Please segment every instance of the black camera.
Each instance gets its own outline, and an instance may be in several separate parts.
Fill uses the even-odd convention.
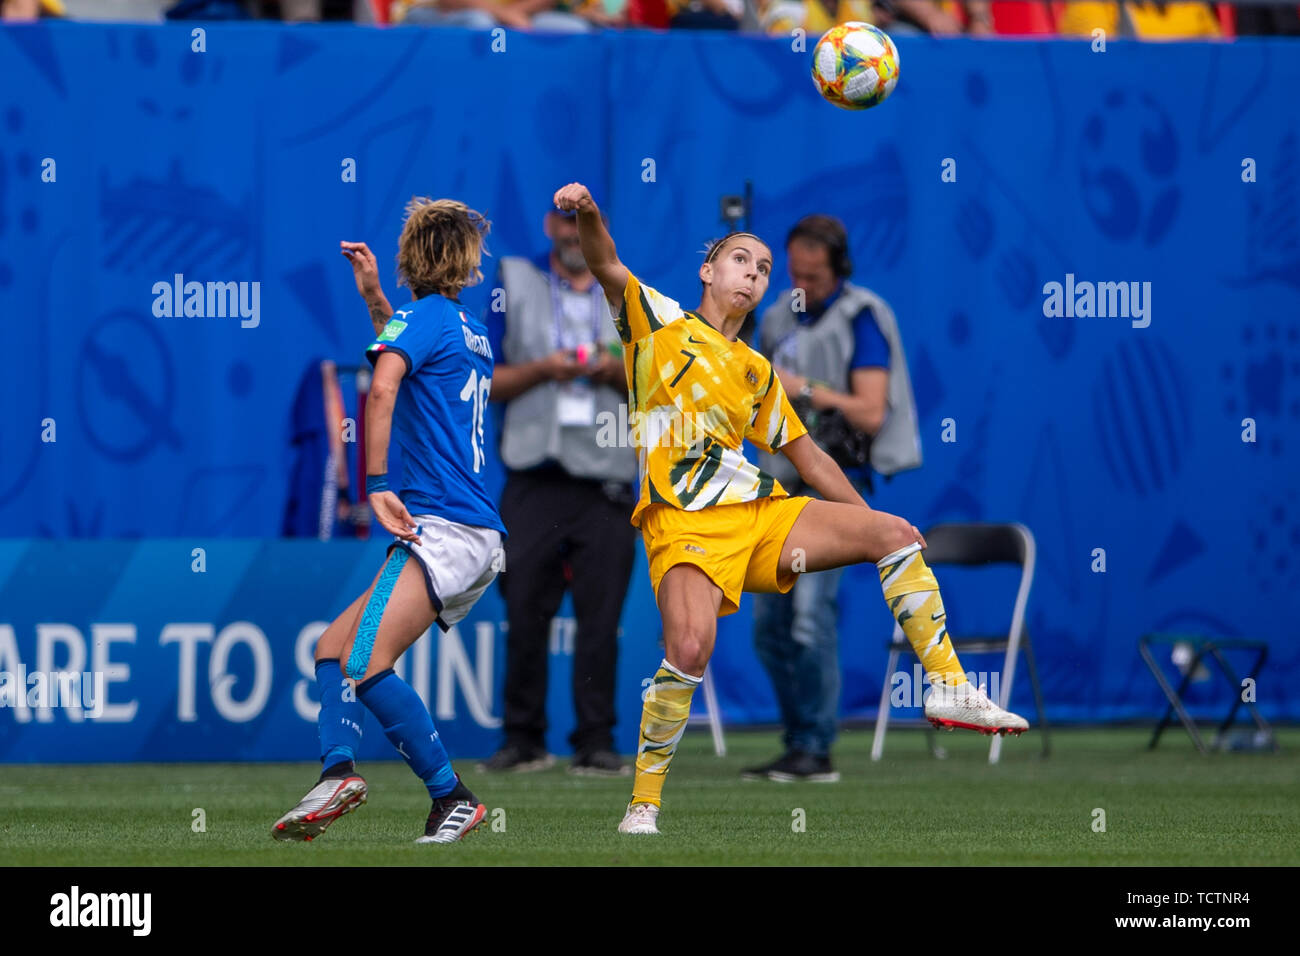
[[[746,218],[748,212],[746,199],[738,195],[725,195],[720,198],[720,211],[722,220],[730,224],[734,230],[735,225]]]

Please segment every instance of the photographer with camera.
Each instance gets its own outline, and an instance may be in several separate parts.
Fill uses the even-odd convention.
[[[815,439],[865,495],[872,490],[872,469],[885,476],[921,465],[917,417],[897,322],[888,304],[875,293],[847,281],[852,271],[845,226],[831,215],[809,215],[798,221],[786,238],[787,265],[792,284],[761,317],[758,350],[770,359],[799,416]],[[838,649],[838,590],[843,569],[801,574],[791,593],[753,594],[756,652],[774,684],[783,724],[785,753],[770,763],[743,771],[746,778],[782,781],[836,782],[839,778],[830,761],[830,747],[836,735],[840,688]],[[793,495],[814,495],[783,456],[762,454],[760,466]]]

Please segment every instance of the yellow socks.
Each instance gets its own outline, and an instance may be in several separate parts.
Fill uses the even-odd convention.
[[[926,671],[932,684],[955,686],[968,682],[949,639],[946,628],[946,614],[934,575],[922,557],[920,543],[915,543],[886,556],[877,563],[886,601]]]
[[[660,805],[663,786],[668,768],[687,723],[691,696],[703,678],[690,676],[675,668],[665,658],[643,696],[644,702],[632,802]]]

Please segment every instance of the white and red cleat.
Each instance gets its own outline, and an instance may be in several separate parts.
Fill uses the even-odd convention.
[[[322,780],[305,795],[298,805],[278,820],[272,831],[272,837],[282,841],[310,841],[321,834],[328,826],[340,817],[356,809],[367,801],[367,787],[364,779],[356,774],[341,778],[336,777]]]
[[[985,735],[1002,734],[1019,735],[1030,727],[1025,719],[998,706],[989,699],[982,688],[967,682],[956,686],[934,685],[925,699],[924,707],[925,717],[937,728],[951,730],[959,728],[973,730]]]

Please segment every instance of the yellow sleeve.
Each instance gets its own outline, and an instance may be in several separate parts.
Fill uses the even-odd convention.
[[[773,368],[768,364],[768,386],[756,409],[746,437],[764,451],[775,453],[787,443],[807,434],[807,430],[796,414]]]
[[[624,290],[623,301],[615,321],[622,342],[627,345],[634,343],[663,327],[682,318],[683,312],[679,304],[651,287],[643,284],[629,271],[627,284]]]

